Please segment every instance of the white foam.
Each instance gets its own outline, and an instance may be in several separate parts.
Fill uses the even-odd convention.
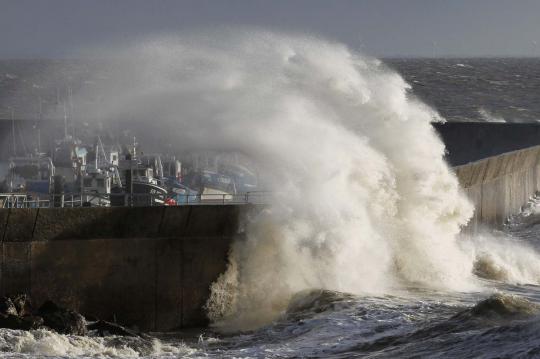
[[[426,286],[462,289],[470,284],[472,264],[456,244],[456,234],[471,215],[472,207],[460,192],[457,180],[443,159],[444,146],[429,123],[438,117],[435,112],[408,97],[409,87],[399,75],[387,69],[380,61],[362,56],[339,44],[302,36],[291,36],[259,31],[234,31],[206,36],[171,37],[148,41],[136,46],[118,49],[113,53],[124,62],[110,75],[111,87],[102,93],[104,100],[96,110],[105,118],[149,118],[149,128],[177,147],[229,150],[248,154],[259,164],[260,176],[275,194],[269,207],[248,224],[248,239],[235,244],[229,273],[216,285],[209,306],[225,316],[225,325],[247,328],[267,323],[283,311],[292,295],[304,289],[319,288],[356,293],[381,293],[403,282]]]
[[[528,243],[522,240],[516,239],[504,233],[490,233],[486,232],[478,235],[463,242],[464,251],[470,255],[475,267],[475,270],[479,276],[489,279],[497,280],[506,283],[519,285],[528,284],[532,284],[536,285],[540,284],[540,254]]]
[[[468,245],[459,244],[457,235],[474,210],[461,191],[455,176],[444,160],[444,146],[431,125],[432,120],[442,120],[434,111],[409,96],[409,87],[400,76],[375,59],[363,56],[342,45],[310,37],[285,35],[250,29],[246,30],[152,39],[99,54],[119,60],[121,65],[106,71],[99,89],[102,100],[95,108],[83,108],[85,93],[77,93],[74,100],[80,113],[107,119],[145,119],[146,133],[178,150],[191,149],[234,151],[249,155],[257,165],[261,180],[273,193],[269,206],[246,223],[247,237],[235,243],[232,249],[229,268],[212,287],[212,295],[206,307],[214,324],[225,329],[248,329],[266,324],[280,316],[295,293],[314,288],[361,294],[386,293],[410,286],[459,291],[474,288],[477,283],[472,273],[478,257],[490,252],[496,263],[507,266],[508,277],[518,282],[532,280],[537,269],[527,272],[518,258],[529,250],[478,241]],[[516,248],[515,258],[504,252]]]
[[[481,117],[483,121],[490,122],[496,122],[503,123],[507,121],[501,116],[498,116],[491,113],[491,112],[484,108],[480,108],[479,107],[478,112]]]
[[[181,355],[195,355],[197,351],[180,343],[175,345],[163,343],[157,339],[147,339],[111,336],[106,338],[63,335],[45,330],[22,331],[5,329],[0,329],[0,346],[5,354],[0,354],[0,357],[22,357],[26,358],[43,357],[91,357],[95,358],[136,357],[177,357]]]

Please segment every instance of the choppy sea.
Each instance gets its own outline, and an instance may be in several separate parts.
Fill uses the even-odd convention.
[[[480,58],[450,59],[402,59],[397,58],[383,60],[387,65],[400,73],[411,86],[411,93],[437,110],[447,121],[482,121],[535,122],[540,119],[540,58],[498,58],[484,59]],[[41,104],[43,112],[58,110],[68,86],[74,91],[86,88],[99,87],[100,83],[107,80],[107,72],[95,71],[99,64],[80,61],[64,60],[0,60],[0,118],[10,118],[10,108],[16,108],[15,116],[24,119],[38,119]]]
[[[364,297],[328,291],[301,293],[281,319],[270,325],[251,332],[228,335],[220,335],[208,329],[194,330],[182,333],[153,333],[154,339],[131,338],[114,336],[103,338],[60,335],[44,330],[26,332],[0,329],[0,357],[13,358],[37,358],[48,357],[61,358],[84,357],[208,358],[421,358],[534,358],[540,356],[540,338],[538,334],[540,314],[540,287],[531,285],[512,286],[486,281],[486,290],[478,293],[462,293],[428,292],[412,288],[400,295],[373,297]]]

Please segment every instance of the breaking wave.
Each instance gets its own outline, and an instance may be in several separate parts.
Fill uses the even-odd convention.
[[[466,242],[462,244],[466,252],[470,254],[473,265],[473,273],[481,278],[498,281],[510,284],[520,285],[529,284],[540,284],[540,256],[530,243],[514,238],[502,233],[484,233],[471,238]]]
[[[497,122],[502,123],[506,122],[506,121],[503,117],[492,114],[492,113],[484,108],[478,108],[478,113],[483,121],[490,122]]]
[[[490,297],[479,302],[473,307],[457,315],[456,317],[463,317],[468,316],[486,318],[493,318],[516,319],[530,317],[539,313],[540,307],[536,304],[520,296],[499,293],[491,296]]]
[[[257,165],[262,183],[274,194],[268,207],[253,214],[245,222],[246,235],[232,246],[228,270],[212,286],[212,294],[207,304],[208,315],[216,327],[226,330],[245,330],[267,324],[285,313],[296,293],[316,289],[357,294],[387,293],[398,287],[410,286],[467,291],[478,284],[473,273],[501,280],[516,278],[516,274],[508,268],[490,268],[490,258],[480,253],[480,259],[475,259],[476,247],[461,246],[458,234],[471,216],[473,208],[460,190],[457,179],[444,160],[445,147],[430,124],[439,115],[410,96],[408,83],[378,60],[360,55],[343,45],[311,37],[286,35],[252,30],[147,40],[138,45],[116,49],[110,56],[122,62],[109,75],[109,88],[99,90],[102,99],[97,110],[102,118],[131,119],[148,127],[148,133],[178,149],[198,149],[240,152],[249,156]],[[506,261],[510,267],[516,262]]]

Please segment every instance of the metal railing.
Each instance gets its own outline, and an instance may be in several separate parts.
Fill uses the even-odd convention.
[[[162,194],[127,194],[121,193],[117,194],[113,193],[109,194],[87,193],[74,193],[43,195],[38,196],[21,193],[0,193],[0,208],[40,208],[63,207],[86,207],[133,206],[137,207],[144,206],[173,206],[196,205],[216,205],[249,204],[265,204],[269,202],[270,192],[261,191],[236,194],[177,194],[172,197],[167,197]]]

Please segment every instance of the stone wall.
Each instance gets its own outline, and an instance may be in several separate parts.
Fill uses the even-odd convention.
[[[169,330],[181,327],[205,325],[206,318],[202,308],[209,293],[209,286],[225,269],[230,244],[239,233],[239,219],[243,211],[249,210],[248,206],[219,205],[211,206],[199,206],[114,208],[0,209],[1,262],[0,289],[1,294],[24,292],[31,294],[37,306],[49,299],[87,315],[138,327],[144,330]]]
[[[463,189],[475,206],[475,214],[466,230],[474,232],[482,225],[487,225],[493,227],[500,227],[511,214],[519,213],[521,208],[540,188],[540,145],[526,149],[507,153],[464,165],[455,167],[456,173]]]

